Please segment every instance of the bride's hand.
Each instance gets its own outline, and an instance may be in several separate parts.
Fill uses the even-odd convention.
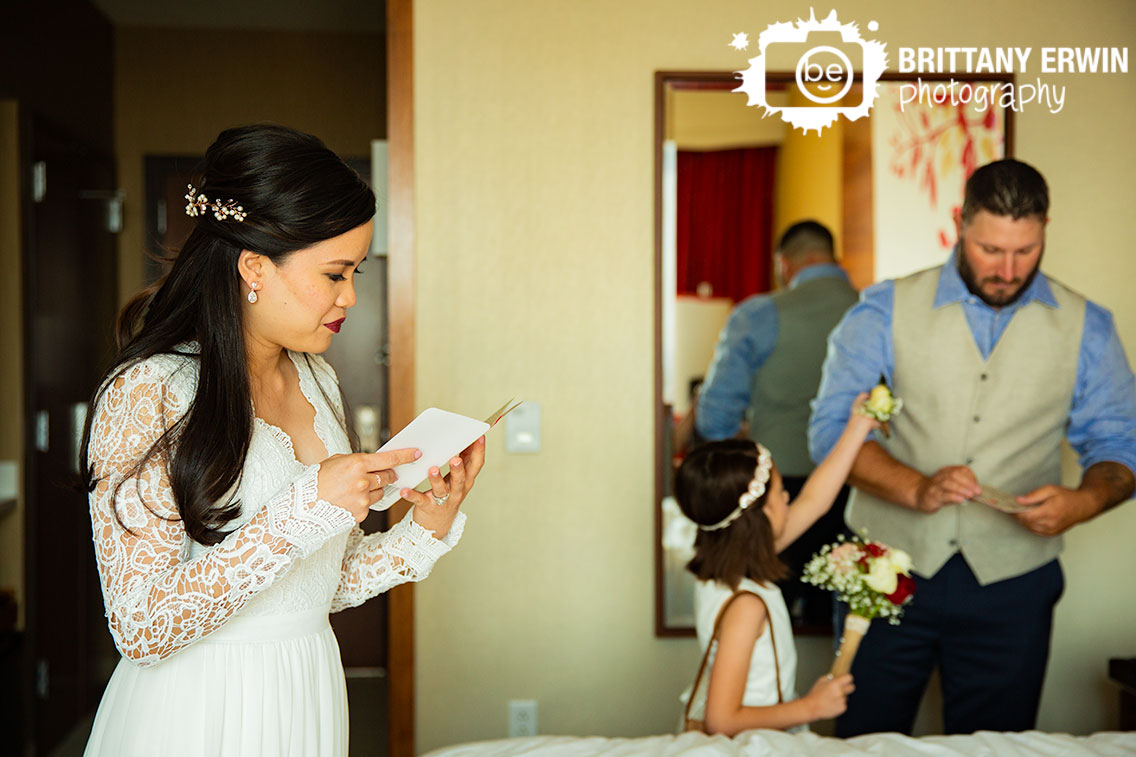
[[[385,486],[396,481],[397,475],[392,469],[396,466],[414,461],[422,455],[418,449],[401,449],[371,453],[337,454],[320,463],[318,478],[318,497],[351,512],[357,522],[362,522],[370,512],[370,506],[382,498]]]
[[[447,535],[462,502],[472,487],[484,463],[485,449],[485,438],[481,437],[457,457],[450,459],[450,473],[444,479],[437,467],[432,467],[428,474],[430,489],[424,493],[405,488],[401,492],[401,497],[414,505],[413,519],[422,527],[433,532],[436,539],[442,539]]]

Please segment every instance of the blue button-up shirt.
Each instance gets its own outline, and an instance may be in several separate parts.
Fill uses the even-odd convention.
[[[1109,310],[1087,301],[1067,437],[1084,468],[1103,461],[1117,461],[1136,473],[1136,385]],[[858,304],[851,308],[830,336],[825,364],[809,427],[809,450],[814,461],[822,460],[836,442],[848,418],[849,409],[856,395],[877,384],[882,374],[891,383],[894,358],[892,331],[894,281],[888,280],[865,289]],[[984,359],[988,358],[1012,318],[1021,307],[1036,300],[1051,307],[1059,307],[1047,278],[1040,272],[1017,301],[1003,308],[993,308],[969,292],[958,271],[954,253],[940,275],[933,308],[961,302],[973,338]]]
[[[754,376],[773,352],[779,338],[779,318],[777,308],[769,293],[748,297],[734,309],[720,335],[712,362],[698,400],[695,423],[698,434],[708,440],[728,439],[736,435],[750,403]],[[836,277],[848,278],[840,265],[823,263],[806,267],[793,277],[789,285],[790,290],[818,278]]]

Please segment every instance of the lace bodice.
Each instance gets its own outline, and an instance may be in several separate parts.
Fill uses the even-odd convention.
[[[318,498],[318,465],[306,466],[296,460],[289,437],[280,429],[257,418],[241,480],[234,496],[242,503],[239,517],[225,526],[231,531],[218,545],[205,546],[190,540],[180,520],[163,461],[146,464],[135,478],[122,480],[155,440],[187,411],[197,389],[197,357],[166,354],[134,364],[108,385],[95,410],[88,453],[98,483],[89,498],[97,562],[110,629],[119,652],[142,666],[158,662],[213,632],[235,615],[277,615],[321,608],[334,612],[358,604],[398,584],[427,577],[435,561],[460,539],[466,516],[459,514],[446,538],[438,540],[407,516],[389,531],[365,536],[348,511]],[[323,359],[313,355],[311,369],[302,357],[290,354],[299,374],[301,391],[315,409],[315,430],[329,454],[350,453],[349,443],[334,414],[341,413],[335,374]]]

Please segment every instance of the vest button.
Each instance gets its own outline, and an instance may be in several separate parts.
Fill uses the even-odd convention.
[[[950,539],[949,541],[949,545],[953,547],[957,547],[959,543],[957,539]]]
[[[973,418],[973,421],[977,423],[978,422],[980,421],[980,417],[979,415],[975,415]]]
[[[965,464],[969,466],[969,465],[973,464],[975,458],[969,457],[965,459]]]
[[[980,379],[984,381],[988,379],[988,374],[984,372],[984,373],[981,374]]]

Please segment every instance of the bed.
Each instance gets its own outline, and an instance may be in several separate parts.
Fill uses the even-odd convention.
[[[692,733],[631,738],[549,736],[477,742],[448,747],[431,752],[428,757],[513,757],[523,755],[545,755],[549,757],[668,757],[675,754],[702,757],[766,755],[871,755],[893,757],[977,757],[981,755],[1023,757],[1136,756],[1136,733],[1103,732],[1083,737],[1034,731],[1018,733],[979,732],[971,735],[909,737],[894,733],[873,734],[842,740],[809,733],[789,734],[777,731],[757,730],[743,733],[733,738]]]

